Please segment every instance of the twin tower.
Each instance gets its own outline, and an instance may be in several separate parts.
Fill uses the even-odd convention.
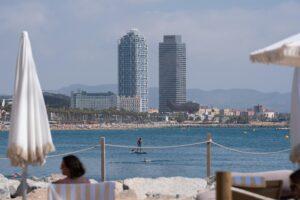
[[[148,112],[148,46],[144,37],[137,29],[132,29],[119,40],[118,49],[118,86],[119,96],[134,97],[138,97],[140,100],[140,112]],[[159,43],[159,113],[172,112],[172,107],[186,102],[186,50],[185,43],[182,43],[180,35],[165,35],[163,42]]]

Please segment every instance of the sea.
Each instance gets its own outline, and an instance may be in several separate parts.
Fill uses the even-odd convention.
[[[66,154],[83,149],[94,146],[99,144],[100,137],[105,137],[106,144],[135,146],[137,138],[142,137],[143,142],[143,146],[169,146],[190,144],[205,141],[208,133],[211,133],[213,141],[228,147],[247,152],[275,152],[290,148],[288,136],[288,130],[277,130],[274,128],[226,128],[201,127],[197,128],[171,128],[149,129],[115,130],[98,130],[68,131],[64,130],[51,132],[56,149],[51,155]],[[206,144],[192,146],[166,149],[144,149],[145,154],[136,154],[129,148],[106,147],[106,176],[108,180],[118,180],[136,177],[146,177],[150,178],[161,177],[173,177],[177,176],[197,178],[202,178],[206,177]],[[231,151],[212,144],[211,151],[211,167],[212,174],[216,171],[220,170],[224,171],[247,172],[288,169],[294,170],[297,166],[293,165],[289,160],[289,152],[282,152],[274,154],[260,155],[246,154],[239,152]],[[100,179],[101,165],[100,159],[101,157],[100,147],[95,148],[84,152],[75,153],[83,163],[86,169],[86,176],[98,180]],[[54,173],[59,173],[62,156],[47,158],[46,163],[42,166],[30,166],[29,171],[29,176],[42,177],[48,176]],[[22,173],[20,168],[11,166],[9,160],[0,159],[0,174],[8,176],[15,173]],[[0,158],[5,158],[8,139],[8,132],[0,132]]]

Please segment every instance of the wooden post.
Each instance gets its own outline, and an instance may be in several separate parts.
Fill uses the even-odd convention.
[[[231,188],[232,184],[231,173],[229,172],[217,172],[216,175],[216,200],[232,200],[232,193]]]
[[[208,179],[211,175],[211,142],[212,140],[211,135],[209,132],[207,135],[207,148],[206,157],[207,155],[206,162],[206,172]]]
[[[101,181],[104,182],[106,177],[105,162],[105,137],[101,137],[100,139],[101,149]]]

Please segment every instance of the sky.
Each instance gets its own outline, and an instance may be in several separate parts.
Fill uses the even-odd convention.
[[[284,0],[247,0],[243,1],[237,0],[106,0],[58,0],[44,1],[32,0],[20,1],[2,0],[0,6],[0,94],[12,94],[16,61],[19,44],[19,38],[22,30],[28,31],[41,84],[44,90],[56,90],[62,87],[74,84],[99,85],[104,84],[117,84],[117,49],[118,39],[133,28],[137,28],[146,38],[149,48],[149,55],[148,78],[150,87],[158,86],[158,44],[162,41],[165,34],[180,34],[187,47],[187,87],[207,90],[241,88],[253,89],[265,92],[290,92],[293,70],[289,67],[281,67],[273,65],[252,64],[249,59],[249,53],[300,32],[300,1]]]

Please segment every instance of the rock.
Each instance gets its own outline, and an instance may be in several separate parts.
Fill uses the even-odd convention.
[[[121,182],[117,181],[115,183],[115,194],[119,194],[119,193],[123,192],[123,184]]]
[[[215,200],[216,198],[216,194],[215,190],[205,189],[207,190],[203,190],[203,191],[198,193],[195,199],[198,200]]]
[[[196,178],[174,177],[166,178],[162,177],[153,179],[151,178],[140,178],[124,179],[124,185],[126,185],[132,190],[134,190],[137,195],[138,199],[162,199],[193,199],[197,194],[198,190],[206,187],[207,183],[204,179]]]
[[[35,176],[32,176],[30,179],[34,181],[43,181],[43,177],[42,179]]]
[[[166,195],[154,193],[152,194],[153,193],[148,193],[146,194],[147,198],[144,200],[194,200],[194,198],[192,197],[188,197],[181,195],[178,194],[174,195]]]
[[[1,174],[0,175],[0,199],[3,199],[10,198],[9,183],[8,179]]]
[[[10,194],[14,194],[16,192],[18,185],[19,187],[20,181],[19,180],[9,179],[8,182]]]
[[[41,181],[36,181],[29,179],[27,179],[27,182],[30,187],[41,188],[48,188],[49,184],[49,183]]]
[[[41,189],[43,188],[35,190],[28,194],[27,199],[30,200],[46,200],[47,198],[47,189]],[[22,197],[18,197],[13,200],[22,200]]]
[[[50,175],[52,176],[48,177],[48,181],[46,182],[54,182],[59,180],[62,179],[66,178],[67,177],[61,174],[52,174]]]
[[[123,184],[123,190],[129,190],[129,186],[125,184]]]
[[[139,200],[136,193],[135,192],[135,191],[128,189],[130,190],[124,190],[115,195],[116,200]]]

